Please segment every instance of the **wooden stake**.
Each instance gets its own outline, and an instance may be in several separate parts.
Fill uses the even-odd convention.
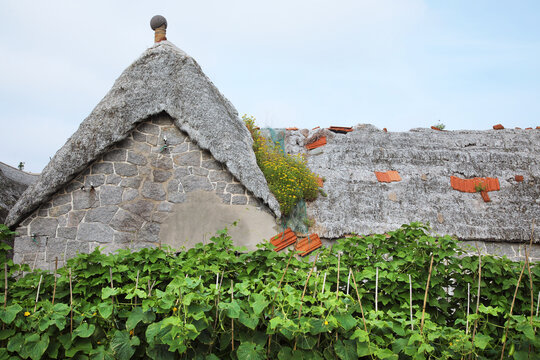
[[[376,314],[378,311],[378,270],[379,270],[377,266],[376,271],[376,279],[375,296],[375,308]]]
[[[470,312],[470,283],[467,283],[467,313],[466,330],[466,335],[468,335],[469,329],[469,321],[468,317]]]
[[[348,297],[349,293],[350,283],[351,271],[352,271],[349,267],[349,272],[347,282],[346,294]],[[348,305],[346,305],[346,309],[348,309]]]
[[[73,305],[72,286],[72,277],[71,268],[69,268],[69,279],[70,297],[70,334],[74,333],[73,332]]]
[[[356,295],[357,293],[357,298],[361,311],[362,318],[365,331],[367,332],[367,327],[364,314],[363,308],[360,296],[358,291],[357,284],[355,278],[354,272],[352,272],[352,278],[355,289]]]
[[[409,279],[410,291],[410,311],[411,327],[411,331],[415,330],[414,329],[413,322],[413,313],[412,296],[412,282],[411,275],[408,275]]]
[[[317,259],[318,259],[319,254],[318,252],[314,261],[311,269],[306,280],[303,291],[301,299],[298,317],[298,319],[300,319],[302,314],[303,300],[305,295],[309,280],[315,267]],[[296,351],[297,339],[297,337],[296,336],[293,351]]]
[[[37,305],[39,297],[40,288],[43,277],[42,273],[40,276],[40,280],[39,281],[37,290],[35,303],[34,312],[35,313],[37,309]]]
[[[476,309],[475,314],[478,315],[479,307],[480,303],[481,283],[482,257],[481,253],[476,243],[476,247],[478,252],[479,259],[478,276],[478,283],[477,298]],[[478,319],[475,319],[473,330],[473,332],[471,341],[473,348],[474,346],[474,340],[476,332]]]
[[[55,263],[54,280],[53,290],[52,301],[52,305],[54,305],[55,299],[56,290],[57,284],[57,275],[58,261],[58,257],[56,257],[55,259]]]
[[[7,302],[8,288],[8,268],[7,263],[4,264],[5,282],[4,300],[4,310],[7,306]]]
[[[112,273],[112,269],[111,267],[109,268],[110,272],[110,284],[111,290],[114,290],[114,287]],[[113,306],[114,304],[114,296],[112,296],[111,299]]]
[[[136,278],[135,291],[136,291],[138,287],[139,276],[140,270],[139,271],[138,269]],[[135,306],[137,306],[137,296],[135,296]]]
[[[515,301],[519,287],[523,273],[524,273],[525,267],[525,262],[520,273],[516,287],[511,305],[510,311],[509,314],[509,319],[505,327],[505,333],[503,337],[503,344],[501,353],[501,357],[500,359],[502,360],[504,356],[506,339],[511,316],[512,316],[513,309],[515,302]]]
[[[425,311],[427,300],[429,286],[432,270],[433,260],[434,256],[432,253],[431,258],[429,270],[427,282],[425,292],[421,320],[420,331],[421,335],[423,332],[423,327],[424,323]]]
[[[339,251],[338,253],[338,262],[337,275],[336,292],[336,299],[338,299],[339,293],[339,286],[340,268],[340,257],[341,253]]]
[[[235,349],[234,344],[234,319],[231,319],[231,328],[232,332],[231,333],[231,337],[232,351],[236,350]],[[231,278],[231,303],[234,299],[234,292],[233,285],[234,287],[233,281]]]

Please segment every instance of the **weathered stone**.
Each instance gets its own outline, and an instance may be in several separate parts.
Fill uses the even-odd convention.
[[[103,156],[103,160],[106,161],[126,161],[127,153],[127,151],[123,149],[116,149],[110,151]]]
[[[190,192],[200,190],[209,191],[213,190],[212,186],[208,178],[194,175],[189,175],[184,177],[183,177],[181,181],[185,192]]]
[[[63,205],[71,202],[72,198],[71,193],[69,193],[67,194],[57,195],[53,198],[52,203],[54,206]]]
[[[155,200],[165,200],[166,194],[161,183],[157,183],[149,181],[145,181],[142,187],[141,194],[143,197]]]
[[[113,164],[109,162],[99,162],[94,164],[93,163],[91,173],[94,174],[103,174],[108,175],[113,173]]]
[[[89,175],[85,177],[85,189],[87,190],[91,190],[92,186],[96,188],[104,184],[105,182],[105,175]]]
[[[170,214],[166,212],[154,212],[152,215],[152,221],[157,223],[162,224],[168,220]]]
[[[153,173],[153,178],[154,182],[164,182],[168,180],[172,175],[172,173],[171,171],[159,170],[154,170]]]
[[[127,149],[125,150],[132,148],[134,143],[136,143],[129,137],[127,137],[122,140],[116,143],[115,148],[116,149]]]
[[[166,128],[162,130],[162,135],[164,139],[165,137],[169,146],[173,145],[177,145],[183,143],[185,140],[187,136],[183,133],[178,130],[175,126],[173,128],[172,126]]]
[[[141,133],[137,131],[133,131],[132,134],[133,140],[139,142],[146,142],[146,135]]]
[[[186,167],[179,167],[181,168],[176,168],[174,171],[174,175],[175,179],[180,179],[191,174],[188,168]]]
[[[127,211],[120,208],[111,221],[109,225],[114,229],[120,231],[127,231],[127,232],[139,230],[144,222],[144,220],[137,216],[133,215]]]
[[[201,162],[201,155],[200,151],[189,151],[191,152],[184,153],[177,155],[174,156],[174,162],[179,166],[200,166]]]
[[[183,144],[179,144],[173,147],[172,146],[171,153],[174,154],[184,153],[188,151],[189,151],[189,144],[187,143],[181,143]]]
[[[159,158],[155,161],[151,162],[151,165],[158,169],[167,170],[171,170],[173,167],[173,162],[171,158],[167,157],[157,157]]]
[[[67,224],[68,214],[64,214],[57,217],[58,221],[58,225],[59,227],[63,227],[67,226]]]
[[[228,193],[235,194],[245,194],[245,189],[243,185],[239,184],[228,184],[225,191]]]
[[[71,210],[72,210],[72,206],[71,203],[67,203],[69,204],[66,204],[54,207],[50,209],[49,210],[49,216],[53,217],[57,217],[61,215],[66,214]]]
[[[124,176],[129,177],[134,176],[138,174],[137,166],[131,164],[123,163],[115,163],[114,165],[115,173],[121,176]]]
[[[84,241],[94,241],[102,243],[108,243],[113,241],[114,231],[107,225],[100,223],[80,223],[77,234],[77,240]]]
[[[232,181],[232,176],[228,171],[222,170],[224,171],[220,171],[212,170],[214,171],[210,171],[209,176],[210,181],[215,182],[221,181],[228,182]]]
[[[111,174],[106,176],[106,184],[111,185],[118,185],[121,183],[122,179],[121,177],[115,174]]]
[[[218,194],[218,195],[222,200],[223,203],[228,205],[231,204],[231,194]]]
[[[72,193],[73,195],[73,209],[75,210],[86,209],[98,206],[99,204],[98,197],[95,190],[88,191],[84,190],[77,190]],[[101,193],[106,186],[103,186],[99,188]]]
[[[191,139],[191,142],[189,142],[189,151],[202,151],[202,149],[200,148],[195,140]]]
[[[46,236],[22,236],[17,238],[15,242],[13,247],[14,253],[33,253],[38,252],[45,251],[48,240],[47,240]]]
[[[168,202],[160,202],[157,207],[158,212],[159,211],[166,212],[172,212],[173,210],[173,204],[172,204]]]
[[[138,239],[139,241],[150,242],[158,242],[159,240],[160,225],[157,223],[150,222],[145,224],[139,232]]]
[[[74,180],[75,181],[71,181],[68,185],[66,185],[65,189],[67,193],[70,193],[83,187],[83,183],[79,182]]]
[[[138,190],[130,188],[125,188],[122,197],[122,201],[125,202],[131,201],[139,196],[139,194]]]
[[[209,160],[204,160],[202,163],[202,167],[207,169],[214,170],[220,170],[222,169],[222,165],[218,161],[211,159]]]
[[[147,161],[146,157],[140,154],[136,153],[132,151],[129,151],[128,154],[127,161],[132,164],[143,166],[147,165]]]
[[[140,177],[132,177],[130,178],[125,178],[120,182],[120,186],[128,188],[137,189],[140,187],[142,181]]]
[[[117,243],[131,243],[137,241],[137,234],[134,232],[119,232],[119,231],[114,233],[114,242]]]
[[[173,203],[184,203],[186,199],[186,195],[185,193],[175,192],[171,192],[167,194],[167,200]]]
[[[202,153],[202,158],[203,162],[205,160],[213,160],[213,157],[209,150],[203,150]]]
[[[44,218],[38,217],[32,221],[29,228],[30,230],[30,234],[35,234],[39,236],[56,236],[56,231],[58,224],[58,220],[55,218]]]
[[[173,121],[171,117],[165,114],[160,114],[156,116],[154,116],[152,117],[151,121],[153,124],[160,125],[169,125],[173,124]]]
[[[119,187],[107,185],[100,187],[99,195],[102,207],[104,205],[113,205],[121,203],[122,199],[122,195],[123,189]]]
[[[41,208],[37,210],[37,216],[42,217],[48,217],[49,215],[49,211],[50,210]]]
[[[112,218],[118,209],[118,206],[103,206],[88,210],[84,219],[85,222],[99,222],[105,224],[109,223]]]
[[[85,209],[81,211],[73,211],[69,212],[68,217],[67,225],[71,227],[75,227],[79,225],[86,213]]]
[[[57,236],[61,238],[70,239],[75,239],[77,234],[77,227],[59,227],[57,232]]]
[[[160,127],[153,124],[146,122],[142,122],[137,128],[137,130],[143,133],[155,135],[159,135],[160,129],[158,128]]]
[[[243,195],[233,195],[232,198],[231,203],[234,205],[246,205],[248,202],[247,196]]]
[[[151,145],[155,146],[157,145],[159,140],[157,135],[147,135],[147,143]]]
[[[120,205],[122,208],[132,213],[141,217],[146,220],[150,220],[154,206],[154,202],[147,200],[139,200],[134,202]]]
[[[223,194],[225,191],[225,187],[226,189],[227,183],[225,182],[219,182],[215,183],[212,184],[215,184],[214,188],[216,192],[216,194]]]
[[[189,167],[188,169],[190,170],[191,174],[199,176],[208,176],[209,172],[207,169],[199,167]]]

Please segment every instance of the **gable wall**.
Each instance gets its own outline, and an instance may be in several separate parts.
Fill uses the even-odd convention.
[[[224,220],[242,218],[237,212],[251,209],[251,214],[263,218],[265,233],[251,234],[251,242],[263,241],[252,237],[273,233],[273,218],[267,208],[254,197],[207,151],[203,150],[175,126],[168,115],[162,114],[141,123],[126,138],[115,145],[22,222],[17,231],[20,235],[15,239],[14,262],[27,263],[32,267],[51,268],[57,256],[61,265],[78,252],[84,253],[93,251],[97,246],[106,246],[105,251],[113,251],[120,248],[137,248],[167,244],[174,246],[178,245],[170,231],[163,234],[163,227],[180,229],[183,221],[199,222],[213,220],[205,214],[205,209],[219,208],[221,212],[232,212]],[[207,194],[203,209],[194,213],[200,213],[198,218],[175,217],[174,212],[187,207],[192,214],[202,193]],[[189,232],[192,242],[198,242],[204,234],[197,233],[197,226],[194,231]],[[230,224],[216,222],[216,229]],[[168,146],[163,148],[165,138]]]

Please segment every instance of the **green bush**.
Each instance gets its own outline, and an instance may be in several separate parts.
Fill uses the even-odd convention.
[[[500,358],[505,325],[509,329],[506,339],[506,353],[517,359],[540,353],[540,341],[534,329],[540,325],[538,316],[530,317],[531,305],[528,269],[525,273],[518,289],[512,317],[509,310],[523,264],[486,256],[482,258],[482,277],[479,312],[475,308],[478,282],[478,256],[463,256],[456,240],[447,236],[431,237],[423,225],[413,223],[386,234],[341,239],[333,247],[319,250],[315,272],[309,276],[313,263],[273,251],[270,244],[261,245],[257,251],[241,253],[242,249],[234,247],[226,231],[219,232],[210,243],[176,253],[166,249],[145,249],[132,253],[123,249],[112,255],[101,254],[98,250],[69,259],[67,266],[58,271],[56,293],[53,306],[54,275],[40,271],[30,273],[18,280],[10,279],[7,307],[0,310],[0,359],[32,358],[155,359],[350,359],[365,358],[385,359],[416,358],[457,359],[470,356],[481,359]],[[431,254],[434,258],[423,331],[419,330]],[[540,286],[540,267],[534,263],[531,268],[535,292]],[[353,281],[348,282],[349,269],[354,274],[363,308],[363,318]],[[409,274],[412,281],[413,331],[411,327],[409,302]],[[470,313],[467,319],[467,283],[471,290]],[[35,300],[38,283],[41,276],[40,297],[36,307]],[[73,291],[73,313],[70,304],[70,272]],[[374,305],[376,285],[378,289],[378,312]],[[473,342],[472,337],[475,321],[477,330]],[[377,268],[379,282],[375,283]]]
[[[264,175],[267,181],[269,189],[274,195],[280,205],[280,209],[283,216],[287,216],[292,210],[298,201],[302,199],[309,201],[315,200],[318,195],[318,188],[317,177],[308,167],[304,158],[300,156],[295,156],[284,153],[280,146],[273,144],[261,135],[255,124],[255,118],[244,114],[243,119],[254,140],[253,149],[256,155],[257,163]]]

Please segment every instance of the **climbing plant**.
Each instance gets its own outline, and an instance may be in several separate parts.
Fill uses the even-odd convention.
[[[298,259],[291,253],[276,253],[269,244],[261,244],[257,251],[247,252],[234,246],[226,231],[220,231],[210,243],[179,252],[156,248],[131,252],[125,249],[106,256],[98,250],[71,259],[55,275],[41,271],[29,272],[23,276],[14,265],[18,279],[9,277],[6,305],[0,310],[0,359],[80,358],[105,359],[358,359],[420,359],[499,358],[505,343],[505,356],[516,359],[533,358],[540,350],[540,340],[536,333],[540,320],[531,307],[540,286],[540,268],[537,263],[531,264],[486,256],[465,256],[454,239],[448,236],[432,237],[424,225],[414,223],[385,234],[340,239],[333,247],[319,250],[308,259]]]

